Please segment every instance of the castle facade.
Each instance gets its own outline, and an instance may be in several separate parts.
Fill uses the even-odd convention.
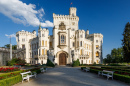
[[[72,64],[75,60],[79,59],[81,65],[82,64],[93,64],[95,61],[97,64],[102,63],[102,50],[103,36],[101,33],[97,33],[89,34],[89,30],[85,31],[78,28],[79,17],[76,14],[76,10],[78,10],[74,7],[71,7],[69,10],[69,15],[58,15],[54,13],[53,14],[53,25],[54,23],[53,31],[53,35],[49,35],[49,30],[45,28],[41,28],[41,26],[39,26],[38,32],[38,36],[36,35],[36,31],[31,32],[23,31],[19,31],[16,33],[17,49],[24,48],[25,48],[25,53],[26,51],[25,58],[26,62],[32,64],[38,64],[38,63],[42,64],[46,64],[47,60],[48,59],[49,59],[54,63],[58,64],[59,65],[63,65]]]

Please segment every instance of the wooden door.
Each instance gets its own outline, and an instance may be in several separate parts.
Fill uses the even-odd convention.
[[[60,55],[59,53],[59,65],[66,65],[66,54],[65,53],[61,53]]]

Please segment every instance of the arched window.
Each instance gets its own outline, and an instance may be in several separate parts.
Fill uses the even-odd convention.
[[[96,57],[99,57],[99,52],[97,51],[96,53]]]

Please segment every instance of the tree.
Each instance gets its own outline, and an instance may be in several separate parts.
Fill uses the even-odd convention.
[[[123,49],[124,53],[123,54],[125,63],[126,62],[130,62],[130,26],[129,22],[128,22],[125,27],[124,30],[123,35],[122,33],[123,37],[122,44],[123,45]]]
[[[106,58],[103,59],[104,63],[122,63],[123,61],[123,48],[122,47],[120,48],[115,49],[117,48],[115,48],[111,50],[111,54],[107,54]]]
[[[6,44],[5,46],[4,44],[4,48],[8,48],[9,49],[10,48],[10,44]],[[12,49],[15,50],[17,49],[17,45],[12,45]]]

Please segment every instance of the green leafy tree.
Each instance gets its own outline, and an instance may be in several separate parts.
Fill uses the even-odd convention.
[[[122,63],[123,61],[123,48],[116,48],[118,49],[115,48],[111,50],[111,54],[107,54],[106,58],[103,59],[103,62],[106,63]]]
[[[12,49],[15,50],[17,49],[17,45],[12,45]],[[4,48],[8,48],[9,49],[10,48],[10,44],[6,44],[4,47]]]
[[[123,45],[123,49],[124,53],[123,54],[125,63],[126,62],[130,62],[130,26],[129,22],[128,22],[125,27],[124,30],[123,35],[122,33],[123,37],[122,44]]]

